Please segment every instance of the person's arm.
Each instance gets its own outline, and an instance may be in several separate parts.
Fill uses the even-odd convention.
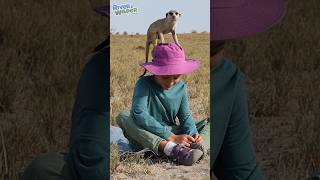
[[[109,138],[109,133],[107,133],[109,116],[109,64],[108,55],[109,49],[105,49],[92,57],[85,67],[80,78],[78,85],[75,105],[72,117],[72,122],[70,144],[68,158],[68,162],[71,168],[72,173],[75,179],[79,179],[83,180],[88,179],[104,180],[109,178],[108,176],[109,162],[108,164],[109,148],[108,144]]]
[[[166,128],[161,124],[154,117],[149,114],[147,106],[148,105],[148,101],[153,99],[149,99],[150,93],[148,84],[145,81],[145,79],[139,79],[135,86],[134,93],[132,101],[132,114],[136,124],[142,128],[154,134],[155,134],[164,139],[168,139],[173,133]]]
[[[224,121],[227,123],[226,126],[224,138],[219,152],[215,164],[215,174],[218,179],[223,179],[227,180],[236,179],[246,179],[259,180],[264,178],[257,162],[255,151],[252,141],[252,137],[249,124],[248,104],[247,99],[245,87],[242,73],[237,69],[235,73],[231,78],[231,81],[236,81],[233,89],[233,93],[227,95],[233,98],[233,101],[227,101],[233,104],[232,105],[231,113],[228,120],[224,119],[215,119],[212,126],[215,126],[216,121]]]
[[[183,94],[180,107],[178,112],[177,116],[180,122],[180,125],[184,133],[189,135],[193,135],[198,134],[198,132],[196,128],[195,123],[193,120],[191,111],[189,107],[188,96],[187,90],[186,86],[184,85],[185,88],[182,89],[184,90]]]

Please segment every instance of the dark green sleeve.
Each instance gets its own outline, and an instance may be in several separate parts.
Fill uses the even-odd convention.
[[[216,175],[218,179],[228,180],[239,179],[251,179],[258,180],[263,179],[262,173],[258,165],[252,141],[252,137],[249,125],[248,106],[244,80],[243,76],[238,67],[237,67],[228,60],[224,60],[211,74],[211,113],[213,122],[211,132],[212,147],[211,166],[211,171]]]
[[[73,112],[70,143],[70,147],[68,157],[68,163],[70,164],[72,173],[75,179],[85,180],[89,179],[104,180],[109,178],[108,175],[109,164],[108,159],[109,151],[108,147],[109,138],[108,129],[109,125],[108,121],[109,117],[109,59],[108,61],[109,53],[109,49],[105,48],[91,57],[84,69],[78,84],[76,99]]]

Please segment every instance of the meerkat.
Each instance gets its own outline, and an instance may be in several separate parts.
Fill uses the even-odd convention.
[[[178,11],[174,10],[170,10],[170,11],[166,13],[166,17],[158,20],[152,23],[149,27],[147,31],[146,50],[145,54],[146,58],[146,62],[148,62],[149,50],[151,44],[153,44],[153,48],[154,47],[158,44],[158,38],[160,41],[160,43],[164,43],[164,34],[166,34],[171,33],[174,41],[181,49],[183,47],[179,44],[178,39],[176,33],[177,22],[181,15]],[[146,72],[146,69],[145,71],[142,76],[144,76]]]

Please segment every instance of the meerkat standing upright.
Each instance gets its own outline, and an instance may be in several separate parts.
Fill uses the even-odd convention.
[[[179,44],[178,39],[176,33],[177,21],[180,17],[181,15],[178,11],[174,10],[170,10],[170,11],[166,13],[166,18],[163,18],[156,21],[152,23],[149,27],[147,32],[146,49],[146,55],[145,53],[146,58],[146,62],[148,62],[149,50],[151,44],[153,44],[153,48],[154,47],[158,44],[158,38],[160,41],[160,43],[164,43],[164,34],[166,34],[171,33],[174,41],[181,49],[183,47]],[[144,76],[146,72],[146,69],[145,71],[142,76]]]

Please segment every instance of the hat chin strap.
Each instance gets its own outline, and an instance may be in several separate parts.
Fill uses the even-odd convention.
[[[94,51],[92,52],[96,52],[100,50],[109,45],[110,45],[110,41],[109,38],[105,40],[95,47]]]

